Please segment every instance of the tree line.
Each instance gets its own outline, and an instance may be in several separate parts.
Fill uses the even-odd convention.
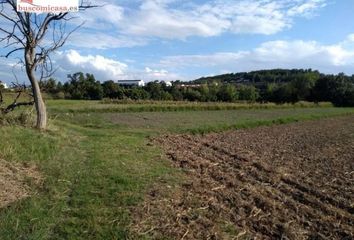
[[[266,70],[254,72],[230,74],[198,79],[194,81],[188,82],[174,81],[172,86],[168,86],[163,82],[154,81],[149,83],[144,87],[124,87],[111,80],[102,83],[95,79],[94,75],[87,73],[86,74],[79,72],[74,74],[68,75],[68,81],[63,84],[52,78],[48,80],[40,82],[40,86],[43,91],[57,98],[74,99],[99,100],[104,98],[119,99],[146,100],[160,100],[193,101],[211,102],[215,101],[232,102],[238,101],[288,103],[286,102],[309,101],[317,102],[324,101],[329,101],[338,106],[354,106],[354,76],[348,76],[342,73],[335,75],[322,74],[317,71],[307,70]]]

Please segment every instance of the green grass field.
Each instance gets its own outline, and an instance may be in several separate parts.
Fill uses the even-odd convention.
[[[120,112],[120,113],[127,112],[155,112],[188,111],[225,110],[270,109],[304,108],[332,107],[333,105],[327,102],[320,103],[300,102],[293,104],[256,103],[239,102],[233,103],[209,102],[187,102],[183,101],[179,102],[171,101],[110,101],[105,100],[101,101],[96,101],[58,100],[47,100],[48,104],[52,113],[64,113],[68,112],[77,113],[90,113],[97,112],[104,113],[111,112],[115,113]]]
[[[28,182],[33,189],[33,196],[17,202],[6,208],[0,210],[0,239],[120,239],[133,238],[129,227],[131,223],[130,212],[143,198],[149,186],[160,181],[167,182],[175,186],[184,175],[170,166],[169,162],[159,148],[150,144],[149,138],[165,133],[178,132],[203,133],[231,129],[253,127],[261,125],[277,124],[350,114],[354,114],[354,108],[314,107],[262,107],[243,109],[224,110],[224,104],[216,105],[221,109],[211,111],[199,106],[187,110],[183,105],[180,110],[166,108],[171,103],[161,104],[150,103],[150,105],[162,105],[159,111],[151,111],[143,104],[109,104],[100,102],[51,100],[47,102],[50,118],[49,131],[41,133],[33,129],[9,125],[0,127],[0,158],[10,162],[23,162],[37,164],[45,180],[43,186],[36,186]],[[141,110],[141,106],[146,107],[145,111]],[[122,108],[131,109],[125,112]]]

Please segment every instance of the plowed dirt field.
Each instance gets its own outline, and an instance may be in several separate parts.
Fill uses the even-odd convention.
[[[159,185],[150,191],[143,206],[136,212],[136,228],[139,234],[148,235],[153,238],[192,239],[354,239],[354,116],[343,117],[276,126],[211,134],[201,136],[183,135],[166,135],[154,141],[161,144],[176,167],[181,168],[186,172],[187,178],[181,187],[175,187]]]

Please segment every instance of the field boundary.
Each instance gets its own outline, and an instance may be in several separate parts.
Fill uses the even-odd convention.
[[[301,102],[293,104],[285,104],[263,103],[212,103],[190,102],[177,102],[173,103],[169,102],[149,102],[145,104],[138,102],[134,103],[114,103],[108,104],[104,102],[99,102],[93,105],[64,108],[64,109],[49,105],[49,111],[56,113],[66,112],[73,113],[113,113],[136,112],[172,112],[195,111],[211,111],[234,110],[268,109],[280,109],[303,108],[326,108],[333,107],[333,104],[326,102],[321,103]]]
[[[267,126],[287,124],[297,122],[304,121],[317,120],[335,117],[348,116],[353,115],[354,111],[352,112],[341,113],[337,113],[322,115],[314,115],[286,117],[282,117],[274,119],[266,120],[247,121],[234,124],[223,124],[215,126],[205,126],[194,128],[188,128],[177,132],[184,133],[189,133],[194,135],[199,134],[217,133],[230,130],[245,129],[254,128],[262,126]]]

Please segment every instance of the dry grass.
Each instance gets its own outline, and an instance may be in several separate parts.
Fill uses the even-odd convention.
[[[6,207],[12,203],[27,197],[32,194],[30,184],[40,185],[43,180],[40,174],[35,165],[25,165],[10,163],[4,160],[0,160],[0,208]]]

